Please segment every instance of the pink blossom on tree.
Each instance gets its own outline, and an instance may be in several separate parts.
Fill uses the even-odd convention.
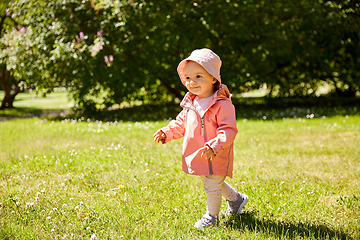
[[[19,32],[21,34],[25,34],[26,32],[26,28],[24,27],[22,27]]]
[[[114,59],[112,55],[108,55],[110,56],[105,56],[104,59],[105,63],[108,64],[112,63]]]
[[[91,52],[91,56],[94,57],[96,56],[99,51],[103,49],[103,48],[102,44],[98,42],[99,43],[97,43],[92,47]]]

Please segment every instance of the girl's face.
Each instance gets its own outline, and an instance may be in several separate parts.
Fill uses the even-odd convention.
[[[214,84],[217,80],[202,67],[202,66],[195,62],[191,61],[190,61],[185,65],[184,70],[184,75],[186,80],[185,85],[188,90],[192,93],[196,95],[201,98],[211,97],[214,93]]]

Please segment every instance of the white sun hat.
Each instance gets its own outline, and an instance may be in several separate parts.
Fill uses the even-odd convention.
[[[199,64],[210,74],[218,80],[221,85],[220,67],[221,68],[222,63],[220,57],[215,53],[212,50],[205,48],[201,49],[197,49],[193,51],[189,57],[185,59],[180,62],[177,68],[178,73],[183,84],[185,85],[185,81],[186,81],[184,74],[184,70],[185,66],[188,61],[193,61]]]

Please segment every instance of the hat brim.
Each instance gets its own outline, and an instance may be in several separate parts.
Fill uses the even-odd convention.
[[[221,85],[221,78],[220,74],[212,73],[208,71],[198,59],[192,58],[191,56],[181,61],[178,66],[177,69],[178,74],[183,84],[185,85],[186,81],[184,74],[184,69],[186,65],[187,62],[192,61],[197,63],[201,66],[211,75],[216,79],[218,80]]]

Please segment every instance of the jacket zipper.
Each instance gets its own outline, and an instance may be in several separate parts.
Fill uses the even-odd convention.
[[[205,127],[204,118],[201,118],[199,114],[194,110],[190,108],[187,109],[194,111],[200,118],[201,122],[201,135],[204,136],[204,139],[206,143],[207,141],[205,133]],[[213,175],[213,172],[212,165],[210,157],[208,160],[209,170],[209,175]],[[187,121],[187,116],[186,119]]]
[[[201,135],[204,136],[205,140],[206,143],[205,131],[204,126],[204,120],[205,119],[201,118]]]
[[[205,142],[207,142],[207,140],[205,134],[205,129],[204,118],[200,118],[201,120],[201,135],[204,136]],[[209,169],[209,175],[213,175],[213,173],[211,160],[209,157],[208,161]]]

